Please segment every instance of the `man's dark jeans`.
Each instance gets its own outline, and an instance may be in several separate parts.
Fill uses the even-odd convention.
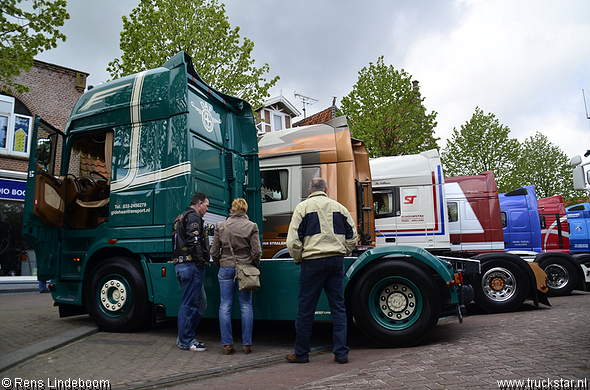
[[[200,298],[205,276],[205,267],[198,269],[193,262],[187,262],[185,263],[180,263],[176,265],[176,275],[182,289],[183,293],[177,320],[178,326],[178,330],[177,345],[182,349],[189,349],[192,345],[196,343],[195,334],[196,329],[203,315],[199,311],[202,305]]]
[[[333,353],[339,359],[347,358],[349,349],[346,345],[347,333],[347,320],[343,292],[344,262],[342,256],[336,256],[302,261],[299,285],[298,311],[295,325],[296,331],[295,356],[300,359],[308,360],[310,349],[310,340],[316,307],[323,287],[330,306],[333,323]]]

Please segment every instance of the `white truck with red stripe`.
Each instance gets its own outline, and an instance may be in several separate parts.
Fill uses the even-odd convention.
[[[549,305],[546,295],[545,274],[538,264],[524,260],[516,254],[504,253],[499,202],[496,207],[489,207],[494,194],[479,194],[475,188],[470,188],[470,184],[476,186],[475,181],[466,181],[464,191],[461,183],[454,183],[447,188],[438,150],[429,150],[416,155],[385,157],[370,160],[373,187],[377,246],[398,245],[411,245],[421,247],[452,262],[454,258],[473,258],[481,261],[481,274],[466,274],[467,282],[473,287],[477,306],[491,312],[504,312],[518,309],[526,299],[531,299],[538,308],[538,302]],[[467,233],[480,235],[476,240],[485,242],[496,252],[479,254],[468,248],[460,249],[452,242],[451,229],[462,225]],[[485,223],[481,219],[487,212],[490,220],[500,227],[493,236],[486,237]],[[450,209],[448,195],[452,193],[455,209]],[[474,195],[482,195],[481,199],[475,200]],[[497,203],[498,195],[495,188],[495,198]],[[453,212],[450,223],[449,210]],[[489,209],[495,214],[489,216]]]

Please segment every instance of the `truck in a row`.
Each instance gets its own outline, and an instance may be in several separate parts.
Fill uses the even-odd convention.
[[[528,297],[536,303],[534,290],[547,291],[552,295],[567,295],[574,289],[586,290],[590,288],[590,277],[584,264],[585,256],[570,256],[568,226],[563,199],[559,196],[538,200],[533,186],[526,186],[507,193],[498,192],[493,172],[484,172],[479,175],[445,178],[444,190],[433,185],[436,177],[444,176],[438,151],[432,150],[417,155],[384,157],[371,160],[376,216],[376,230],[377,246],[405,244],[420,246],[437,255],[474,258],[481,262],[482,272],[469,281],[475,291],[475,302],[486,310],[494,312],[517,309]],[[541,270],[547,273],[547,283]]]
[[[492,174],[477,177],[445,178],[439,154],[435,149],[415,155],[384,157],[371,160],[376,218],[376,246],[409,245],[419,246],[436,255],[445,258],[477,259],[481,265],[481,273],[466,275],[466,281],[474,290],[474,302],[483,309],[492,312],[512,311],[521,306],[529,298],[537,306],[541,303],[549,305],[546,295],[547,290],[545,274],[537,263],[526,260],[515,254],[505,252],[503,244],[503,231],[497,187]]]

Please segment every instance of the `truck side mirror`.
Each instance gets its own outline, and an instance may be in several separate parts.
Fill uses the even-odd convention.
[[[48,138],[42,138],[37,141],[36,158],[36,162],[41,165],[46,169],[49,164],[50,164],[51,160],[51,140]]]
[[[574,168],[582,164],[582,160],[580,155],[577,155],[573,157],[570,162],[570,165]]]
[[[582,164],[582,158],[578,155],[571,159],[570,164],[573,168],[573,184],[574,190],[579,191],[590,191],[590,183],[590,171],[584,173],[584,165],[588,165],[589,163]]]

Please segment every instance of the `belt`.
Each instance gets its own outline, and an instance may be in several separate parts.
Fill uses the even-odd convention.
[[[192,256],[190,255],[186,255],[188,256],[179,256],[179,257],[174,259],[174,263],[175,265],[181,263],[187,262],[191,262],[192,260]]]

